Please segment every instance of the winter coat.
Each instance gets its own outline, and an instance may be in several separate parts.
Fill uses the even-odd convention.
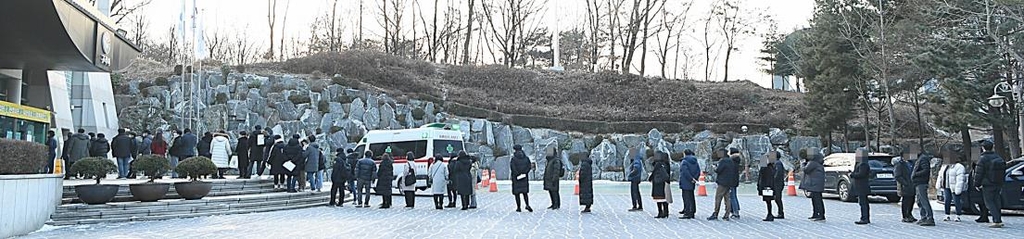
[[[471,185],[475,185],[479,184],[480,178],[480,172],[479,163],[478,161],[474,161],[471,165],[470,174],[470,176],[472,183]],[[474,187],[474,194],[476,189]]]
[[[248,154],[248,159],[255,161],[263,161],[267,159],[267,155],[264,151],[272,147],[274,143],[270,135],[266,135],[263,131],[257,131],[247,138]],[[258,145],[258,138],[260,135],[264,135],[264,145]]]
[[[931,155],[924,154],[916,160],[913,172],[911,177],[913,185],[928,185],[930,180],[931,174],[931,170],[930,166],[932,157]]]
[[[966,190],[967,184],[967,176],[965,168],[962,164],[955,163],[953,164],[945,164],[941,167],[936,183],[936,189],[940,190],[945,189],[949,189],[954,194],[959,195]]]
[[[48,157],[47,159],[49,160],[48,165],[54,161],[56,159],[57,155],[57,151],[58,145],[57,140],[53,137],[47,137],[46,142],[46,144],[48,148],[47,153],[48,153]]]
[[[349,171],[349,175],[348,179],[351,181],[356,179],[356,169],[360,158],[357,153],[352,153],[348,155],[347,154],[346,162],[348,165]]]
[[[88,135],[81,133],[75,134],[70,137],[65,144],[68,149],[68,156],[69,164],[83,158],[90,156],[90,146],[91,142]]]
[[[152,146],[153,142],[153,137],[151,136],[145,136],[144,138],[143,136],[141,143],[138,147],[139,152],[138,153],[142,155],[146,155],[153,154],[151,146]]]
[[[460,195],[471,195],[473,192],[473,186],[471,173],[472,163],[473,165],[472,159],[468,156],[460,156],[456,161],[452,162],[455,166],[454,169],[456,170],[452,173],[455,179],[453,184],[455,187],[456,192]],[[512,186],[515,188],[515,185]]]
[[[427,176],[431,178],[431,183],[430,187],[433,195],[443,195],[447,193],[448,189],[448,171],[447,164],[440,160],[438,160],[429,168]]]
[[[135,140],[126,134],[119,134],[112,139],[110,146],[112,150],[112,156],[116,158],[128,158],[134,156],[134,152],[136,147]]]
[[[812,159],[807,161],[806,165],[804,165],[803,170],[804,175],[800,184],[800,188],[806,191],[813,192],[824,192],[824,187],[825,175],[824,168],[822,164],[823,160],[823,155],[815,155]]]
[[[776,172],[774,165],[767,165],[760,168],[759,171],[759,175],[756,187],[758,191],[757,192],[758,195],[762,196],[762,200],[767,201],[772,201],[774,197],[774,193],[767,195],[763,194],[763,190],[769,189],[773,191],[778,191],[781,189],[776,187],[774,180],[774,176]]]
[[[512,180],[512,194],[529,193],[529,172],[531,169],[531,164],[530,160],[523,151],[515,151],[513,157],[510,162],[510,180]],[[517,179],[520,175],[526,175],[521,179]]]
[[[893,175],[897,184],[897,191],[900,196],[904,196],[905,195],[910,196],[914,195],[916,191],[911,179],[912,172],[913,168],[912,164],[902,159],[898,159],[894,164],[894,170]]]
[[[865,162],[857,162],[854,169],[850,176],[852,179],[852,184],[849,190],[849,196],[858,196],[870,194],[871,190],[869,185],[871,172],[870,165],[869,167],[868,163],[865,158]]]
[[[771,164],[774,167],[775,171],[774,177],[775,183],[778,188],[782,188],[786,186],[786,181],[787,183],[789,171],[786,170],[785,167],[781,161],[777,161]]]
[[[248,137],[242,137],[240,138],[239,138],[236,146],[235,151],[237,155],[237,159],[239,163],[244,162],[248,162],[250,150]]]
[[[668,182],[670,177],[669,170],[667,166],[667,162],[658,161],[653,163],[653,168],[651,174],[648,179],[652,184],[651,196],[656,199],[664,199],[666,195],[665,192],[665,187]]]
[[[157,155],[163,156],[167,154],[168,152],[168,145],[166,141],[162,140],[158,141],[154,141],[150,146],[151,153]]]
[[[394,165],[393,167],[394,160],[390,157],[383,157],[377,172],[377,178],[375,190],[377,193],[383,196],[390,196],[392,192],[394,176]]]
[[[302,156],[305,160],[304,171],[308,173],[311,172],[318,172],[320,169],[321,154],[318,143],[313,142],[309,144],[304,151]]]
[[[204,135],[196,147],[199,156],[213,157],[212,156],[211,151],[211,146],[213,139],[213,137],[209,135]]]
[[[564,176],[564,168],[560,158],[556,157],[548,157],[547,162],[545,168],[544,179],[544,190],[553,191],[551,190],[557,191],[559,187],[559,182],[560,178]]]
[[[351,176],[351,172],[347,163],[345,157],[336,157],[332,166],[331,177],[331,181],[336,184],[340,184],[348,181]]]
[[[289,160],[288,156],[284,153],[284,149],[288,146],[285,144],[283,140],[279,140],[272,144],[267,154],[271,168],[270,173],[276,175],[289,174],[290,172],[285,168],[283,166],[284,163]]]
[[[186,133],[180,137],[180,145],[178,154],[182,159],[192,157],[197,155],[196,150],[198,143],[198,138],[195,134],[191,133]],[[178,142],[175,142],[175,147],[179,147]]]
[[[416,187],[415,182],[416,180],[416,175],[414,159],[410,157],[404,165],[404,172],[399,179],[398,186],[401,191],[415,191]],[[406,186],[407,181],[415,183],[413,185]]]
[[[210,149],[211,161],[219,168],[230,168],[230,161],[232,153],[229,139],[223,135],[217,135],[211,139]]]
[[[355,176],[357,180],[364,181],[372,181],[376,178],[377,168],[376,164],[372,159],[368,158],[362,158],[357,161],[355,169]]]
[[[1002,187],[1005,182],[1005,161],[998,155],[993,152],[986,152],[981,155],[976,169],[974,186],[979,187],[995,187],[997,188]]]
[[[683,190],[695,190],[695,182],[699,179],[700,173],[700,167],[698,162],[696,158],[692,155],[688,155],[683,158],[680,164],[679,173],[679,188]]]
[[[739,179],[739,173],[738,168],[735,162],[730,158],[721,158],[716,166],[715,171],[717,175],[716,182],[719,186],[728,187],[737,187]]]
[[[631,182],[637,183],[641,181],[644,173],[643,171],[644,169],[642,154],[641,153],[637,153],[632,162],[630,168],[628,179]]]
[[[585,158],[580,161],[578,180],[580,193],[579,194],[579,199],[580,205],[592,205],[594,202],[593,177],[593,170],[592,166],[593,162],[590,158]]]
[[[91,141],[90,146],[90,157],[107,157],[107,154],[110,150],[110,145],[106,138],[98,138]]]
[[[305,163],[304,151],[298,140],[293,138],[289,140],[283,151],[285,156],[288,161],[292,162],[295,166],[290,172],[290,174],[298,176],[300,174],[304,174],[306,162]]]

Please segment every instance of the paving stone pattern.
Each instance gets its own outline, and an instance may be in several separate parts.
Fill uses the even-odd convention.
[[[531,203],[536,212],[516,213],[514,201],[506,183],[499,184],[502,190],[496,193],[480,192],[480,209],[465,211],[447,209],[443,211],[433,210],[430,197],[418,197],[416,209],[404,209],[404,198],[395,197],[393,209],[355,208],[348,204],[343,207],[320,207],[263,213],[215,216],[157,221],[59,227],[49,226],[24,238],[304,238],[784,238],[934,238],[938,235],[947,238],[1020,238],[1024,230],[1024,218],[1017,216],[1004,217],[1007,228],[991,229],[973,222],[974,216],[964,216],[964,222],[939,222],[937,227],[923,227],[899,222],[899,204],[878,202],[872,204],[872,224],[864,226],[852,224],[859,217],[857,203],[845,203],[832,199],[825,199],[827,222],[812,222],[806,219],[811,213],[809,199],[801,197],[784,197],[787,219],[773,222],[760,222],[765,213],[764,204],[757,195],[740,193],[742,219],[730,221],[704,221],[713,209],[713,197],[698,197],[698,219],[688,220],[675,219],[681,209],[680,198],[671,207],[673,218],[655,220],[656,206],[649,198],[650,184],[642,185],[646,212],[626,212],[630,205],[627,184],[612,183],[595,185],[596,196],[593,214],[580,214],[571,184],[562,183],[562,210],[545,210],[549,203],[546,191],[541,191],[539,182],[535,182],[531,191]],[[941,220],[941,208],[936,207],[936,219]],[[371,204],[380,203],[380,197],[372,197]],[[678,189],[673,195],[680,196]]]

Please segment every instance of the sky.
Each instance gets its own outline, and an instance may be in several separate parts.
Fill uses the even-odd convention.
[[[237,35],[240,31],[264,47],[268,46],[267,0],[196,0],[204,27],[208,31],[222,31]],[[331,0],[278,0],[277,38],[281,35],[281,25],[285,29],[283,33],[288,41],[309,39],[309,27],[316,17],[330,8]],[[814,0],[735,0],[742,2],[741,7],[755,12],[768,15],[777,22],[778,31],[783,33],[807,26],[813,11]],[[763,86],[771,87],[770,76],[763,73],[764,63],[757,61],[762,39],[759,35],[747,37],[737,45],[730,64],[730,80],[739,79],[750,80]],[[541,21],[552,28],[567,29],[585,25],[585,0],[547,0],[547,11],[542,12]],[[168,28],[177,25],[183,1],[169,0],[155,0],[142,11],[149,22],[149,35],[151,39],[166,39]],[[687,15],[690,20],[690,35],[684,44],[690,55],[701,55],[694,60],[700,60],[700,65],[689,70],[691,78],[703,78],[703,47],[698,39],[703,31],[703,24],[697,24],[696,20],[705,16],[715,0],[691,0],[692,6]],[[380,29],[376,15],[379,0],[364,0],[363,16],[367,37],[379,38]],[[360,0],[339,0],[339,11],[348,25],[345,29],[346,34],[353,35],[358,16]],[[682,12],[684,0],[668,0],[666,7],[670,12]],[[714,54],[719,58],[711,80],[721,80],[723,54]],[[434,1],[426,0],[407,0],[407,11],[411,11],[413,2],[417,2],[422,8],[430,9]],[[656,67],[659,63],[650,56],[646,65]],[[660,70],[647,70],[647,76],[660,75]],[[463,0],[439,0],[443,4],[450,1],[460,5]],[[767,32],[767,27],[761,26],[756,31]],[[191,6],[193,1],[187,0],[186,5]]]

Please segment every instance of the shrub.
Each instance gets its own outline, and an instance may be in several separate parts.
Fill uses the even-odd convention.
[[[169,86],[169,82],[167,78],[165,77],[158,77],[154,80],[153,84],[155,85],[162,86]]]
[[[222,75],[222,76],[225,80],[231,72],[231,68],[226,63],[224,66],[223,64],[220,68]]]
[[[260,81],[253,81],[248,84],[248,88],[253,89],[258,89],[262,87],[262,82]]]
[[[571,163],[574,165],[579,165],[582,160],[590,157],[589,153],[585,152],[581,152],[583,153],[574,153],[569,155],[570,164]]]
[[[299,104],[310,103],[311,101],[310,97],[308,95],[304,95],[294,94],[288,97],[288,100],[297,105]]]
[[[341,76],[336,76],[332,77],[331,82],[332,84],[345,86],[353,88],[358,88],[360,82],[356,80],[349,78]]]
[[[339,132],[343,130],[343,128],[339,126],[331,126],[330,129],[330,133],[333,134]]]
[[[181,65],[175,65],[173,69],[174,76],[175,75],[182,75],[183,71],[183,66]]]
[[[96,184],[99,184],[101,179],[105,178],[108,174],[116,172],[117,166],[109,159],[101,157],[87,157],[89,158],[80,159],[72,165],[72,170],[73,174],[81,175],[86,178],[91,178],[96,180]]]
[[[246,68],[245,67],[244,65],[240,65],[236,66],[236,71],[240,73],[244,73]]]
[[[138,89],[140,90],[144,90],[154,85],[152,82],[146,81],[140,81],[138,84]]]
[[[28,141],[15,140],[11,139],[0,139],[0,168],[0,175],[17,174],[32,174],[39,173],[48,163],[48,157],[47,148],[45,145]]]
[[[143,174],[149,178],[149,182],[152,182],[156,179],[162,177],[167,171],[171,169],[167,159],[164,156],[152,155],[144,155],[140,157],[133,162],[131,166],[134,171],[139,172]]]
[[[174,171],[186,177],[191,181],[199,181],[200,177],[205,176],[211,175],[217,173],[217,168],[215,164],[209,158],[200,156],[198,157],[192,157],[180,162],[176,167]]]
[[[218,93],[215,97],[215,104],[226,104],[228,100],[228,95],[224,93]]]
[[[321,112],[329,112],[330,110],[330,106],[329,102],[325,100],[322,100],[317,103],[318,110]]]
[[[423,120],[425,115],[426,114],[424,110],[420,108],[416,108],[412,110],[412,113],[413,119],[418,120]]]

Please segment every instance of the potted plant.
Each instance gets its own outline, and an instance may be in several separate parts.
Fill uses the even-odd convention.
[[[157,183],[154,179],[161,178],[170,168],[167,158],[156,155],[144,155],[135,160],[131,166],[134,171],[143,173],[149,179],[146,183],[133,184],[129,185],[130,191],[135,199],[144,202],[150,202],[157,201],[164,198],[170,187],[170,183]]]
[[[41,228],[60,203],[62,194],[63,182],[63,173],[47,173],[48,163],[53,159],[48,157],[47,146],[34,142],[9,139],[0,139],[0,197],[5,198],[0,205],[0,238],[7,238],[26,234]]]
[[[217,173],[217,167],[209,158],[200,156],[186,159],[178,164],[175,169],[176,172],[183,175],[190,180],[187,182],[180,182],[174,183],[174,187],[178,195],[188,200],[200,199],[206,196],[212,188],[212,184],[209,182],[200,181],[200,177],[211,175]]]
[[[93,184],[79,185],[74,187],[77,195],[80,200],[88,204],[104,204],[112,200],[116,195],[120,185],[104,185],[100,184],[101,179],[105,178],[107,175],[116,171],[116,166],[110,159],[99,157],[87,157],[79,160],[72,165],[72,172],[79,174],[86,178],[94,178],[97,183]]]

